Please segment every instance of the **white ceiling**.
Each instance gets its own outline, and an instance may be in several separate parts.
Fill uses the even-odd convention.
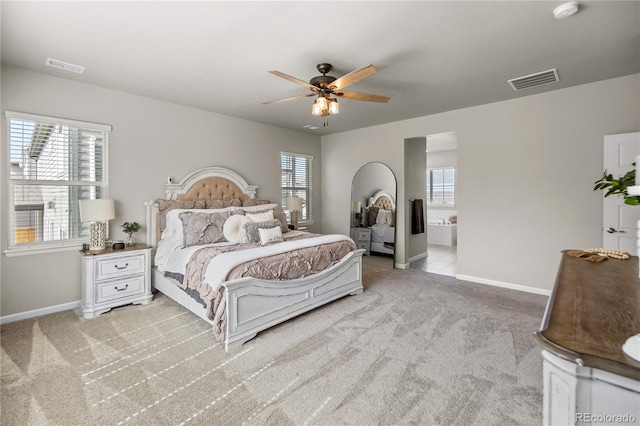
[[[168,1],[116,2],[1,1],[1,63],[65,78],[296,130],[311,123],[321,128],[307,131],[322,135],[513,98],[640,72],[640,1],[610,1],[582,2],[578,14],[562,20],[553,19],[552,10],[564,2],[542,1],[485,2],[481,1],[270,2]],[[392,99],[384,104],[341,99],[341,114],[329,118],[329,127],[322,127],[322,118],[310,116],[313,97],[266,105],[261,102],[307,93],[307,89],[267,73],[274,69],[306,81],[317,75],[316,64],[327,61],[335,66],[331,75],[340,76],[365,65],[375,64],[381,71],[353,85],[346,90],[384,95]],[[506,80],[557,67],[561,82],[515,92]],[[44,66],[48,57],[87,67],[82,76]]]

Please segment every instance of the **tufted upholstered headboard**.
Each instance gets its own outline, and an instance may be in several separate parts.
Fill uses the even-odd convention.
[[[165,222],[164,217],[168,211],[174,208],[220,208],[224,207],[248,205],[250,199],[255,199],[258,186],[250,185],[239,175],[231,170],[221,167],[208,167],[194,171],[178,183],[165,183],[165,199],[156,200],[145,203],[147,207],[147,245],[155,246],[160,239]]]
[[[387,191],[382,190],[375,193],[369,200],[368,207],[377,207],[385,210],[394,211],[394,213],[396,209],[396,205],[395,200],[392,194]]]

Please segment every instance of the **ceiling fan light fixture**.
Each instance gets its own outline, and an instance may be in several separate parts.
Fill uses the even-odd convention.
[[[319,105],[318,100],[316,100],[312,106],[312,115],[316,116],[320,116],[322,114],[322,110]]]
[[[322,110],[327,109],[327,98],[322,95],[320,95],[316,101],[317,102],[320,109]]]
[[[337,99],[331,99],[329,103],[329,112],[331,115],[335,115],[339,114],[339,105]]]

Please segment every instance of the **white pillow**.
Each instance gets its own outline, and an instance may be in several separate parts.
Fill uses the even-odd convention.
[[[281,228],[279,226],[271,228],[259,228],[260,237],[261,245],[265,245],[272,242],[283,241]]]
[[[238,208],[246,212],[257,211],[261,211],[269,209],[274,209],[272,208],[278,207],[278,204],[273,203],[271,204],[267,204]]]
[[[250,219],[242,215],[233,215],[226,220],[223,227],[223,233],[225,238],[230,242],[238,244],[245,243],[249,242],[247,235],[243,227],[244,223],[250,222]]]
[[[273,221],[274,217],[273,210],[271,210],[261,213],[245,213],[246,217],[253,222],[262,222]]]
[[[387,222],[387,214],[391,212],[390,211],[382,209],[379,209],[376,219],[376,224],[386,224]]]

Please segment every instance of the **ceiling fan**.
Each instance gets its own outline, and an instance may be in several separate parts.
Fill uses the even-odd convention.
[[[267,71],[270,73],[277,76],[309,89],[310,93],[264,102],[263,104],[269,104],[308,97],[317,96],[312,109],[312,114],[326,117],[330,115],[339,113],[338,103],[336,98],[342,98],[363,101],[385,103],[391,98],[379,95],[364,93],[344,91],[342,89],[372,75],[378,71],[377,67],[370,65],[357,69],[339,78],[327,75],[333,68],[331,64],[325,63],[317,64],[317,69],[323,75],[312,78],[309,83],[278,71]]]

